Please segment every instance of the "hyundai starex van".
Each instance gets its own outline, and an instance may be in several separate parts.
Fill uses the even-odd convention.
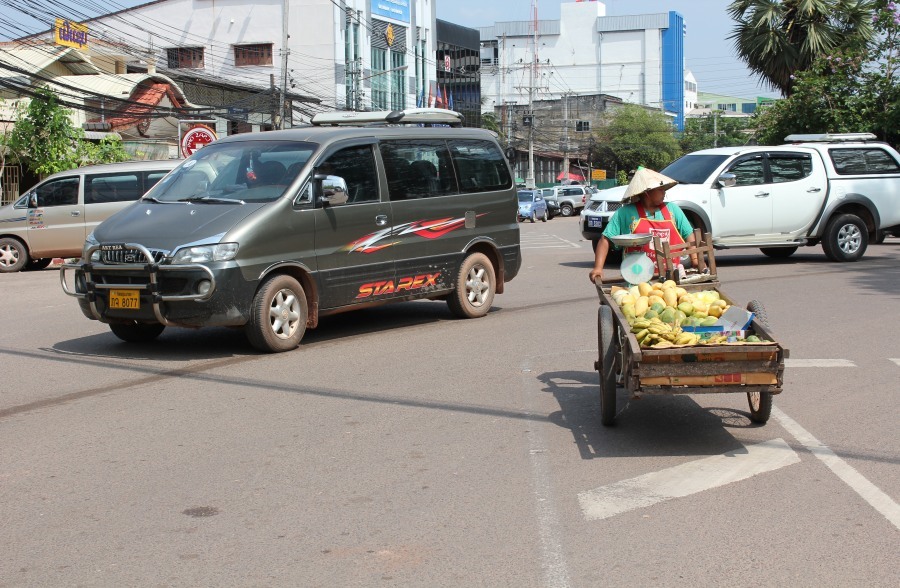
[[[213,142],[191,156],[132,207],[105,220],[87,238],[81,260],[61,267],[63,291],[76,297],[85,316],[108,324],[115,335],[128,342],[153,340],[167,327],[243,326],[251,345],[268,353],[296,349],[306,329],[316,327],[321,316],[377,304],[423,298],[445,300],[454,315],[471,318],[485,316],[504,284],[515,277],[521,265],[516,192],[508,163],[493,135],[485,130],[457,128],[463,116],[445,109],[412,109],[407,111],[321,114],[313,118],[311,126],[289,130],[235,135]]]

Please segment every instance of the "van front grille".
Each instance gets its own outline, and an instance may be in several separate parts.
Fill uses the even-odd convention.
[[[101,251],[101,262],[105,264],[122,264],[145,263],[149,261],[140,250],[128,248],[121,250]],[[161,263],[166,256],[168,252],[161,250],[149,250],[153,258],[152,262]]]

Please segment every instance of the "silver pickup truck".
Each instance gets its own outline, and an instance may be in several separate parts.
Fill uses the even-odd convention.
[[[881,239],[886,231],[900,235],[900,153],[871,134],[856,134],[794,135],[786,137],[786,145],[733,147],[702,150],[685,155],[660,171],[680,183],[667,192],[666,200],[679,205],[693,226],[710,233],[716,248],[756,247],[772,258],[787,258],[801,246],[821,245],[827,257],[834,261],[856,261],[863,256],[869,243]],[[598,197],[611,201],[620,200],[626,186],[601,191]]]

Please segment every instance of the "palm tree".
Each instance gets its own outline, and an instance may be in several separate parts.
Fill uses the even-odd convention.
[[[816,58],[830,54],[836,49],[860,47],[873,37],[872,19],[874,12],[873,0],[734,0],[728,7],[729,14],[737,24],[728,38],[734,41],[735,50],[748,67],[772,88],[787,96],[791,94],[794,73],[808,69]]]

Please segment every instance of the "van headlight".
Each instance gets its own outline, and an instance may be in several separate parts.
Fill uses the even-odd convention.
[[[93,231],[87,235],[84,243],[81,256],[83,261],[98,262],[100,261],[100,249],[96,250],[92,255],[90,260],[85,259],[85,256],[89,248],[98,245],[99,241],[95,237]]]
[[[234,259],[238,250],[238,243],[222,243],[214,245],[192,246],[182,248],[176,251],[172,261],[173,264],[200,263],[215,261],[228,261]]]

